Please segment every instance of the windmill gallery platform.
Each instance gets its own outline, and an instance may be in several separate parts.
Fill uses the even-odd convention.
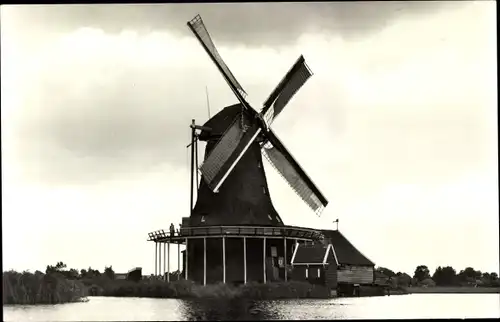
[[[251,282],[268,283],[266,282],[295,280],[302,281],[308,280],[312,283],[322,282],[334,289],[340,284],[351,285],[368,285],[373,283],[375,265],[358,250],[337,230],[316,230],[292,226],[276,227],[228,226],[208,226],[206,227],[185,227],[172,234],[162,230],[149,233],[149,241],[155,242],[155,274],[163,276],[166,280],[170,281],[170,258],[171,244],[177,245],[178,259],[177,268],[182,263],[183,270],[177,278],[190,280],[203,285],[217,283],[241,284]],[[181,245],[188,246],[186,251],[181,251]],[[164,253],[162,267],[162,244]]]
[[[297,271],[302,271],[305,278],[309,280],[309,267],[313,268],[321,275],[318,265],[324,268],[323,275],[328,274],[331,288],[337,285],[337,276],[350,276],[347,282],[352,283],[373,281],[373,264],[356,250],[339,232],[313,229],[285,225],[272,203],[262,160],[263,156],[281,176],[301,199],[318,215],[327,205],[328,201],[269,126],[281,114],[294,95],[312,75],[302,55],[295,63],[265,101],[261,110],[257,112],[247,101],[245,92],[220,56],[200,16],[196,17],[187,24],[224,78],[240,103],[224,107],[200,127],[192,119],[191,130],[191,188],[191,199],[189,217],[182,217],[182,227],[176,232],[171,224],[168,234],[163,230],[149,233],[149,240],[155,242],[155,269],[157,275],[170,270],[170,244],[177,244],[178,264],[181,264],[181,245],[185,246],[182,257],[183,270],[182,277],[203,284],[223,282],[237,284],[251,281],[265,283],[269,281],[288,280],[297,266]],[[203,164],[198,167],[198,141],[206,142]],[[308,254],[324,254],[323,259],[314,258],[306,259]],[[365,258],[357,263],[346,263],[347,258]],[[352,269],[357,273],[341,274],[341,270]],[[162,244],[164,254],[162,271],[161,250]],[[195,190],[197,196],[195,205],[193,195]],[[164,274],[166,280],[170,280],[170,274]],[[201,174],[201,181],[198,177],[198,169]]]

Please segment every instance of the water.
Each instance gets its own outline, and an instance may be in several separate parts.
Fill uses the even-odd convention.
[[[53,305],[21,306],[4,306],[4,321],[105,321],[198,320],[230,320],[234,319],[247,320],[282,319],[344,319],[439,318],[500,318],[500,294],[414,294],[408,295],[377,297],[330,299],[326,300],[299,300],[273,301],[253,303],[237,301],[224,302],[220,301],[188,301],[169,299],[90,297],[89,302]]]

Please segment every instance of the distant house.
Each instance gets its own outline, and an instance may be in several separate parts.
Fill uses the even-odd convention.
[[[136,281],[138,281],[142,279],[142,268],[140,267],[136,267],[134,268],[129,270],[127,274],[127,280]]]
[[[374,281],[374,268],[375,264],[366,257],[358,250],[338,231],[322,230],[325,237],[322,243],[310,245],[299,244],[294,251],[291,262],[293,269],[292,278],[295,280],[306,280],[312,283],[317,283],[325,285],[333,291],[337,291],[341,293],[353,294],[360,285],[373,285]]]
[[[115,273],[115,279],[118,280],[128,280],[137,281],[141,279],[142,277],[142,268],[138,267],[137,267],[128,271],[128,273]]]
[[[127,273],[115,273],[115,279],[118,280],[126,280],[127,276]]]

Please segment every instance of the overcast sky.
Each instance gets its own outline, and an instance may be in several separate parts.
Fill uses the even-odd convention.
[[[146,241],[148,232],[166,228],[189,214],[189,167],[187,149],[190,119],[195,118],[199,125],[208,119],[205,90],[208,85],[212,114],[237,101],[196,39],[190,33],[185,23],[200,12],[223,58],[248,93],[250,102],[258,107],[301,53],[314,74],[273,124],[273,129],[331,202],[319,218],[288,188],[270,166],[266,166],[272,199],[285,224],[334,228],[333,220],[340,218],[340,229],[358,249],[378,265],[412,273],[417,265],[427,264],[432,271],[439,265],[451,265],[459,270],[469,266],[485,271],[499,271],[499,246],[496,48],[496,18],[494,1],[430,2],[228,4],[1,6],[1,71],[3,270],[44,269],[60,260],[77,269],[112,265],[119,273],[140,265],[146,274],[154,271],[154,245]],[[176,252],[172,252],[172,268],[176,268]]]

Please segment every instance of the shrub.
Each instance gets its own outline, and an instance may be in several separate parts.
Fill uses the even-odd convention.
[[[99,283],[99,281],[89,287],[89,293],[93,295],[113,296],[120,297],[141,297],[164,298],[199,299],[236,299],[240,298],[260,300],[273,299],[308,298],[323,298],[328,296],[328,292],[325,287],[318,285],[314,285],[304,282],[283,282],[263,284],[255,283],[249,283],[245,285],[237,286],[222,283],[203,286],[190,281],[182,280],[178,281],[168,282],[157,280],[145,280],[138,282],[120,280],[108,281]]]
[[[13,271],[3,272],[3,304],[55,304],[60,303],[75,302],[83,300],[87,296],[86,287],[78,281],[72,281],[68,280],[61,275],[57,273],[44,274],[38,271],[34,274],[26,271],[22,273]]]

